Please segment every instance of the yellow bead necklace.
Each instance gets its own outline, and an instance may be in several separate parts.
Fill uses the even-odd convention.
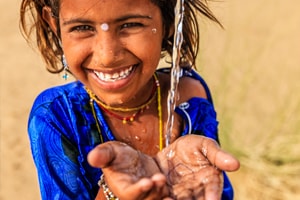
[[[89,94],[90,100],[90,104],[91,106],[94,119],[95,119],[97,128],[100,135],[100,140],[102,144],[104,141],[102,136],[100,127],[99,123],[94,106],[93,101],[94,101],[100,105],[100,107],[111,110],[124,112],[137,111],[143,110],[145,108],[150,105],[150,104],[153,100],[156,95],[153,95],[153,97],[151,97],[149,101],[142,105],[134,108],[115,108],[107,105],[100,101],[99,100],[96,96],[96,95],[91,92],[92,91],[86,88],[87,93]],[[161,91],[160,84],[158,78],[156,74],[154,74],[154,77],[157,89],[157,106],[159,122],[159,149],[162,150],[163,148],[164,139],[163,134],[163,121],[162,112],[161,95]],[[129,119],[130,121],[134,121],[134,117],[133,119]]]

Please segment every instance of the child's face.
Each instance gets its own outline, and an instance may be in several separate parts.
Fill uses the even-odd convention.
[[[148,0],[62,0],[59,17],[60,21],[61,37],[63,49],[70,69],[74,76],[91,89],[100,98],[105,102],[112,105],[130,101],[134,97],[143,99],[143,94],[150,94],[144,91],[153,89],[148,83],[157,67],[161,54],[161,47],[163,36],[163,27],[161,13],[158,7],[153,4]]]

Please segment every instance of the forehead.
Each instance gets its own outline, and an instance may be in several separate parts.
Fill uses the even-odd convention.
[[[60,9],[60,16],[63,18],[71,18],[77,16],[102,17],[100,18],[107,19],[105,20],[129,13],[142,14],[154,15],[158,12],[160,12],[159,8],[149,0],[61,0]]]

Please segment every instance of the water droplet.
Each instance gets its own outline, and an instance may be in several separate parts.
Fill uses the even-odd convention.
[[[202,164],[204,162],[202,161],[206,161],[201,158],[204,156],[200,153],[202,152],[196,151],[193,153],[195,155],[195,159],[198,164]]]
[[[203,147],[202,148],[202,153],[206,158],[207,156],[207,152],[208,154],[207,148]]]
[[[202,181],[203,184],[209,183],[207,182],[209,181],[208,178],[203,178]]]
[[[133,137],[138,141],[141,141],[141,138],[138,136]]]
[[[170,159],[174,157],[175,155],[175,151],[172,150],[167,153],[167,158]]]

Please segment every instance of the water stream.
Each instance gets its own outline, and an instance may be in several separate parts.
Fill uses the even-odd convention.
[[[175,21],[174,26],[175,24],[174,41],[173,46],[172,61],[171,78],[170,85],[170,89],[168,95],[167,103],[168,107],[168,116],[166,130],[166,145],[167,147],[170,143],[174,121],[174,112],[176,105],[176,101],[178,97],[177,93],[177,89],[180,75],[180,62],[181,52],[180,54],[181,47],[183,40],[183,35],[182,30],[183,26],[184,10],[184,0],[177,0],[174,12],[175,12]]]

